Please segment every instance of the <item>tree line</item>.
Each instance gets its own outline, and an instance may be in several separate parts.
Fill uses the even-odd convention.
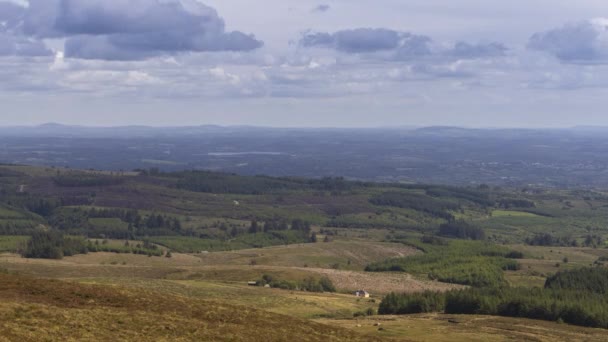
[[[336,288],[332,282],[328,277],[324,276],[318,279],[311,276],[299,281],[293,281],[281,279],[272,275],[264,274],[256,283],[257,286],[264,286],[268,285],[269,287],[290,290],[294,290],[312,292],[336,292]]]
[[[575,325],[608,329],[608,298],[606,294],[608,282],[608,270],[600,268],[583,268],[585,269],[563,271],[547,279],[544,288],[511,288],[507,286],[479,288],[472,288],[444,293],[428,292],[413,294],[402,294],[392,293],[386,296],[380,304],[379,314],[407,314],[431,312],[444,312],[448,314],[476,314],[515,317],[564,322]]]

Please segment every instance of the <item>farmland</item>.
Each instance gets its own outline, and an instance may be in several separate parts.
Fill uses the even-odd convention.
[[[36,320],[41,328],[31,333],[31,339],[63,326],[51,312],[55,307],[60,314],[84,324],[99,319],[99,336],[108,336],[118,323],[130,326],[121,330],[125,339],[147,338],[188,339],[226,335],[226,329],[187,314],[206,307],[221,313],[223,309],[245,311],[250,319],[226,313],[226,322],[234,322],[235,340],[263,331],[238,322],[249,319],[267,327],[273,326],[259,315],[278,322],[299,321],[304,333],[310,324],[324,333],[308,336],[310,341],[321,339],[320,335],[335,336],[336,340],[440,340],[443,333],[462,340],[506,339],[559,340],[558,333],[573,338],[583,336],[592,341],[601,334],[595,329],[541,321],[482,315],[457,315],[434,312],[404,316],[377,315],[381,302],[391,293],[416,296],[427,291],[450,294],[469,290],[484,296],[492,289],[501,288],[506,296],[523,295],[544,287],[546,279],[557,273],[584,268],[602,268],[608,257],[608,196],[601,191],[472,187],[462,188],[446,186],[351,181],[339,178],[313,179],[242,176],[196,171],[164,173],[152,169],[126,173],[0,165],[3,195],[0,200],[0,269],[7,270],[10,281],[29,282],[45,288],[70,288],[101,293],[100,303],[120,295],[127,304],[81,304],[65,307],[39,296],[27,304],[10,300],[0,306],[0,313],[13,322],[1,328],[11,337],[26,336],[22,328]],[[142,327],[158,318],[159,312],[148,308],[153,298],[162,298],[157,305],[172,308],[165,326],[147,330]],[[183,313],[164,301],[193,301]],[[188,328],[178,332],[171,328],[180,325],[191,327],[202,324],[211,327],[203,332]],[[311,290],[322,281],[331,283],[336,292]],[[371,298],[356,298],[352,292],[363,289],[371,292]],[[136,320],[125,316],[128,310],[147,311]],[[65,338],[91,335],[77,326],[73,335],[60,335]],[[3,299],[22,295],[11,291],[0,292]],[[53,259],[22,258],[28,255],[44,255]],[[129,301],[148,303],[136,309]]]

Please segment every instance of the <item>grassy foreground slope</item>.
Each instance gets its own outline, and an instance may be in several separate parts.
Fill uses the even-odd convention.
[[[505,342],[509,341],[526,342],[550,342],[573,341],[602,342],[606,341],[606,331],[602,329],[594,329],[526,319],[489,316],[466,315],[426,314],[403,316],[387,316],[368,318],[363,318],[356,320],[331,320],[323,319],[318,321],[326,324],[353,329],[358,332],[366,334],[371,338],[380,337],[395,341],[454,342]]]
[[[241,306],[158,293],[141,289],[137,291],[106,286],[83,285],[53,280],[46,280],[0,273],[0,340],[42,341],[49,340],[143,340],[256,341],[284,341],[286,336],[299,341],[367,341],[374,340],[351,331]]]

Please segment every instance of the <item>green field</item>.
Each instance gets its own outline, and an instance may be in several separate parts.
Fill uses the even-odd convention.
[[[5,252],[16,252],[22,244],[26,243],[29,237],[25,236],[0,236],[0,253]]]
[[[104,227],[116,229],[121,230],[126,230],[128,227],[128,223],[124,222],[117,218],[92,218],[88,220],[93,226],[100,227]]]
[[[538,217],[538,215],[533,213],[521,211],[503,210],[495,210],[493,211],[492,212],[492,217],[505,217],[503,216],[512,217]]]
[[[0,218],[5,219],[21,219],[25,217],[22,213],[6,207],[0,206]]]

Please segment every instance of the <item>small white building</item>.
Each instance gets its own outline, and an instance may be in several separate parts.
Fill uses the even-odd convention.
[[[356,297],[370,298],[370,294],[367,291],[363,290],[359,290],[354,293]]]

